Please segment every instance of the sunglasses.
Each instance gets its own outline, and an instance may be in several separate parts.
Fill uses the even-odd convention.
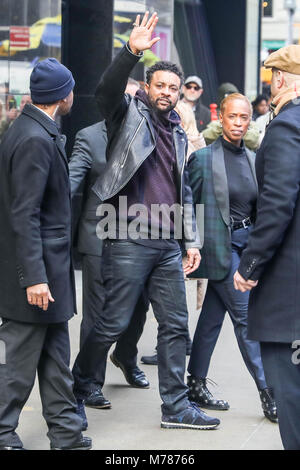
[[[201,88],[197,85],[196,85],[189,84],[185,85],[187,89],[193,89],[197,91],[199,91]]]

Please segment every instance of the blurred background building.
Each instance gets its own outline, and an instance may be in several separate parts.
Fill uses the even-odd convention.
[[[261,56],[262,62],[272,52],[289,44],[300,44],[300,0],[269,0],[263,2],[262,33]],[[271,78],[271,71],[262,69],[262,82],[269,83]]]
[[[282,45],[286,39],[288,27],[288,12],[284,8],[286,0],[276,0],[265,2],[258,0],[66,0],[0,0],[0,109],[3,102],[0,120],[5,118],[5,112],[12,106],[20,107],[22,95],[28,93],[30,73],[36,62],[48,56],[55,56],[71,69],[76,81],[74,106],[71,115],[63,119],[62,126],[68,138],[67,151],[70,156],[75,133],[80,129],[97,121],[101,117],[94,101],[94,92],[100,76],[111,61],[113,57],[127,41],[136,14],[143,13],[148,9],[159,13],[157,32],[161,39],[152,51],[148,51],[133,73],[134,77],[143,82],[146,68],[157,60],[166,59],[180,63],[186,75],[198,75],[202,78],[204,87],[203,102],[207,105],[217,101],[217,89],[221,83],[230,82],[252,99],[261,91],[261,47],[266,54],[274,47]],[[300,23],[300,7],[294,15],[293,40],[298,43]],[[261,38],[261,25],[263,25],[263,35]]]

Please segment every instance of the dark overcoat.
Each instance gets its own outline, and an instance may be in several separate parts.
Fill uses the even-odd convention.
[[[193,201],[195,205],[195,212],[199,214],[199,208],[197,209],[196,205],[203,205],[203,218],[199,217],[199,222],[205,225],[199,229],[200,233],[204,235],[203,244],[201,251],[202,258],[199,268],[188,277],[193,278],[206,278],[212,280],[223,280],[228,273],[231,267],[231,238],[229,192],[221,137],[212,144],[193,153],[188,160],[188,165],[190,184],[193,195]],[[255,170],[255,154],[246,148],[246,155],[256,183]]]
[[[75,309],[75,287],[70,255],[71,249],[71,209],[67,159],[64,150],[65,138],[59,134],[56,123],[32,105],[26,105],[22,113],[6,133],[0,148],[0,317],[23,322],[40,323],[54,323],[66,321],[73,316]],[[46,311],[28,304],[26,294],[26,287],[41,283],[48,283],[51,293],[55,300]]]
[[[289,343],[300,338],[300,184],[300,106],[299,98],[293,102],[287,104],[269,125],[256,158],[256,169],[259,191],[256,224],[249,238],[248,248],[243,252],[239,269],[240,274],[246,279],[259,280],[258,286],[251,291],[249,303],[248,320],[248,338],[260,341]]]

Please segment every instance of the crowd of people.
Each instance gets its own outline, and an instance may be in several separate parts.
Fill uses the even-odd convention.
[[[3,120],[0,153],[0,341],[6,353],[0,360],[0,450],[23,450],[23,444],[16,431],[20,414],[32,389],[37,371],[44,416],[47,423],[51,449],[89,450],[93,440],[81,434],[89,427],[84,407],[103,409],[112,407],[110,400],[103,395],[108,350],[115,343],[110,359],[122,371],[129,386],[148,389],[149,381],[137,363],[137,345],[143,331],[150,303],[158,324],[157,346],[154,356],[142,356],[142,363],[157,365],[162,408],[161,428],[209,430],[220,426],[220,420],[202,409],[228,411],[229,402],[214,397],[208,387],[209,364],[227,311],[230,317],[243,360],[256,385],[265,418],[278,424],[285,449],[300,449],[299,365],[292,361],[291,345],[300,333],[298,287],[298,256],[300,164],[299,107],[300,46],[290,46],[271,54],[264,65],[272,69],[271,98],[262,94],[252,103],[229,82],[219,87],[218,119],[211,120],[210,110],[200,101],[204,90],[201,78],[195,75],[185,78],[175,63],[161,61],[148,68],[143,86],[129,76],[145,51],[160,40],[153,33],[158,20],[157,14],[143,16],[137,15],[129,40],[101,77],[95,96],[103,121],[78,131],[70,160],[64,150],[65,138],[60,133],[55,118],[67,114],[72,107],[74,82],[72,73],[55,59],[46,59],[35,66],[30,78],[30,91],[12,118]],[[68,321],[76,311],[76,293],[72,262],[71,200],[83,185],[83,202],[78,227],[78,250],[82,256],[83,303],[79,350],[71,372]],[[186,278],[197,279],[197,306],[201,311],[193,339],[189,333],[185,283]],[[205,208],[200,227],[197,209],[201,204]],[[186,354],[190,357],[186,378]],[[153,211],[159,205],[161,213]]]

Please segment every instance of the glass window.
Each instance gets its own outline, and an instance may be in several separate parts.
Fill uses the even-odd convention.
[[[273,1],[271,0],[267,0],[269,1],[263,1],[263,15],[266,17],[272,17],[273,15]]]
[[[171,56],[171,49],[173,30],[172,32],[173,22],[173,0],[135,0],[129,1],[115,0],[114,5],[114,43],[113,41],[114,54],[116,54],[127,42],[137,14],[143,15],[147,9],[151,14],[155,11],[158,13],[159,21],[154,33],[155,35],[160,37],[160,41],[154,45],[152,49],[145,52],[144,57],[137,65],[132,75],[139,80],[143,80],[145,68],[149,67],[159,60],[170,60]]]
[[[23,107],[25,101],[29,99],[29,78],[34,65],[39,61],[50,56],[61,60],[61,0],[0,0],[0,109],[0,140],[4,132],[19,114]]]

